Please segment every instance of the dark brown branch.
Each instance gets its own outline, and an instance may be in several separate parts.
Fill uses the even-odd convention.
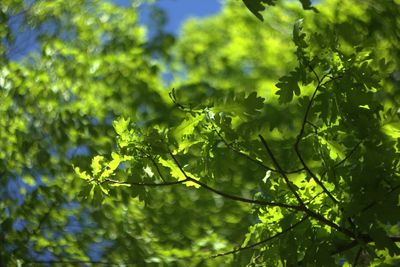
[[[229,199],[236,201],[241,202],[260,205],[265,206],[276,207],[280,207],[294,210],[301,211],[303,210],[302,207],[276,202],[271,202],[259,200],[256,200],[245,198],[238,196],[229,194],[216,189],[187,175],[187,174],[183,169],[183,168],[176,158],[174,154],[170,151],[169,152],[170,156],[171,156],[175,163],[178,167],[183,175],[184,175],[186,179],[182,181],[186,182],[189,181],[194,183],[205,189],[223,197]]]
[[[324,224],[329,226],[338,231],[341,232],[350,237],[355,237],[354,233],[347,229],[343,227],[341,227],[335,223],[327,219],[323,216],[307,208],[297,192],[289,180],[286,174],[282,172],[281,173],[281,174],[284,179],[290,190],[295,196],[299,203],[301,208],[305,212],[311,217],[319,221]],[[277,168],[278,170],[282,170],[278,162],[268,145],[264,138],[260,135],[259,136],[260,139]]]
[[[229,194],[218,190],[211,187],[206,184],[187,176],[186,178],[190,181],[197,184],[198,185],[205,189],[221,196],[228,199],[241,202],[255,204],[264,206],[277,207],[292,209],[297,211],[301,211],[303,210],[300,206],[296,206],[282,203],[278,202],[270,202],[266,201],[249,199],[234,195]]]
[[[336,168],[343,164],[349,159],[359,146],[362,142],[361,140],[354,148],[353,146],[353,149],[346,155],[344,159],[343,159],[339,162],[334,165],[333,168]],[[322,178],[327,172],[328,171],[324,171],[321,175]]]
[[[370,203],[365,207],[361,210],[361,213],[366,211],[367,210],[371,208],[383,200],[379,200],[381,201],[374,201]],[[400,188],[400,185],[398,185],[394,187],[384,196],[386,197],[390,194],[391,194]]]
[[[278,171],[266,165],[261,161],[251,157],[248,155],[237,149],[231,144],[226,141],[221,134],[217,129],[216,130],[213,124],[213,126],[214,130],[224,144],[230,149],[239,155],[244,157],[256,164],[267,170],[274,172],[276,172]]]
[[[152,159],[151,155],[149,158],[152,163],[156,169],[157,172],[163,182],[167,182],[166,181],[163,176],[157,164],[154,159],[153,157]]]
[[[315,75],[316,75],[318,82],[318,84],[308,104],[303,120],[300,131],[297,137],[296,144],[295,142],[294,147],[296,154],[304,168],[307,172],[313,179],[323,190],[329,197],[334,203],[338,204],[339,202],[330,192],[324,185],[322,181],[313,173],[306,163],[301,154],[299,146],[305,130],[305,126],[308,120],[308,116],[312,106],[313,102],[322,82],[325,77],[321,80],[319,78],[312,68],[311,68]]]
[[[210,257],[210,258],[214,258],[228,255],[233,254],[246,250],[259,246],[268,242],[290,231],[306,220],[309,216],[307,215],[304,217],[299,221],[291,226],[272,236],[268,238],[253,244],[243,247],[238,248],[227,252],[217,254]]]
[[[120,181],[109,179],[105,179],[104,182],[107,182],[115,184],[127,184],[135,186],[141,186],[156,187],[167,186],[171,186],[181,184],[188,181],[187,179],[183,180],[175,181],[160,183],[144,183],[130,182]]]
[[[373,242],[372,238],[367,235],[360,235],[358,238],[358,240],[354,240],[346,244],[339,247],[334,251],[331,254],[332,256],[338,254],[342,253],[353,248],[359,244],[360,240],[366,244]],[[400,242],[400,236],[392,236],[390,237],[389,238],[394,242]]]
[[[318,84],[321,84],[322,80],[327,76],[325,75],[322,79],[321,81],[319,77],[319,76],[315,71],[311,65],[308,65],[309,68],[315,76],[318,82]]]
[[[273,168],[266,165],[261,161],[257,159],[253,158],[234,147],[231,143],[229,143],[225,140],[220,132],[216,129],[214,125],[213,126],[214,130],[224,144],[230,149],[239,155],[246,158],[256,164],[268,171],[279,173],[279,171]],[[290,171],[285,171],[285,173],[289,174],[296,173],[300,172],[304,170],[304,168],[302,168],[294,170]]]
[[[314,124],[307,120],[306,123],[312,126],[314,129],[315,134],[318,134],[318,127]]]
[[[307,205],[308,204],[309,204],[313,202],[317,197],[323,193],[325,192],[320,192],[318,193],[313,197],[309,200],[308,201]]]
[[[300,161],[304,167],[307,172],[313,179],[323,190],[334,203],[338,204],[339,202],[331,193],[325,186],[321,180],[313,173],[304,160],[300,152],[299,148],[299,144],[296,141],[295,150],[297,155]]]
[[[363,141],[359,141],[350,152],[346,155],[344,159],[343,159],[339,162],[334,165],[334,168],[337,168],[338,167],[347,161],[352,155],[360,145],[362,142]]]
[[[344,245],[339,247],[334,251],[331,254],[331,256],[342,253],[353,248],[359,244],[360,243],[356,240],[354,240]]]
[[[276,168],[284,179],[289,189],[293,194],[294,195],[301,206],[305,207],[305,205],[299,194],[298,194],[296,190],[281,167],[274,155],[272,151],[269,147],[266,141],[261,134],[259,137],[268,154],[273,162]]]
[[[179,109],[185,112],[190,112],[200,114],[204,112],[202,109],[198,110],[192,108],[191,104],[185,106],[178,101],[176,97],[175,90],[175,88],[171,88],[173,89],[169,92],[169,96],[172,101],[178,108]]]

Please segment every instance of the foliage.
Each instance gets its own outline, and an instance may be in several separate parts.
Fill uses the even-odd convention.
[[[399,106],[400,36],[400,4],[396,1],[351,1],[327,0],[317,5],[318,12],[305,11],[290,1],[244,1],[246,5],[264,24],[248,14],[241,2],[227,1],[220,15],[204,19],[193,19],[186,22],[176,42],[157,25],[155,38],[146,41],[144,27],[137,24],[137,7],[119,7],[104,1],[13,1],[1,2],[0,128],[0,168],[2,193],[0,199],[0,266],[64,263],[71,266],[90,264],[150,266],[393,266],[400,262],[399,242],[400,136]],[[19,38],[32,34],[38,49],[17,59],[16,54]],[[167,87],[161,76],[167,72],[174,77]],[[313,9],[310,1],[301,1],[303,9]],[[262,13],[265,4],[277,5]]]
[[[263,21],[263,17],[261,13],[261,12],[265,10],[265,5],[273,6],[276,4],[277,0],[243,0],[243,2],[246,6],[259,20]],[[316,7],[312,7],[312,5],[311,0],[299,0],[304,10],[311,9],[317,11]]]

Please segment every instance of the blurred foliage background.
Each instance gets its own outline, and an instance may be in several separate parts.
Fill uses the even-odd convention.
[[[260,240],[294,222],[297,217],[284,211],[262,208],[230,200],[208,191],[180,185],[156,187],[150,186],[113,187],[93,190],[73,169],[91,170],[94,156],[101,155],[109,158],[113,151],[128,155],[148,142],[153,145],[147,153],[135,155],[135,161],[120,164],[116,176],[120,181],[137,182],[172,181],[169,168],[158,161],[167,154],[164,144],[179,155],[186,168],[206,183],[231,194],[253,199],[294,201],[286,197],[291,192],[283,189],[282,180],[273,185],[266,182],[280,175],[268,173],[262,162],[274,165],[258,139],[258,134],[267,133],[284,168],[290,170],[300,167],[292,147],[302,122],[306,104],[315,86],[313,72],[305,70],[301,92],[283,90],[287,84],[296,87],[298,82],[290,72],[303,67],[299,61],[303,49],[314,60],[316,73],[359,78],[352,80],[341,79],[332,90],[318,95],[313,110],[323,152],[326,162],[316,159],[314,138],[307,139],[303,148],[310,166],[316,169],[337,164],[361,141],[363,149],[341,169],[327,179],[338,191],[334,191],[348,213],[343,215],[325,195],[315,207],[338,223],[344,223],[347,214],[362,226],[357,230],[364,233],[375,227],[381,236],[398,236],[399,209],[398,200],[399,169],[400,7],[399,1],[357,1],[324,0],[315,5],[319,12],[304,9],[300,2],[280,1],[262,12],[263,24],[247,10],[242,1],[225,1],[221,13],[206,18],[187,20],[177,37],[167,33],[162,28],[167,18],[162,10],[154,8],[151,39],[146,27],[138,22],[138,2],[125,7],[98,0],[43,1],[3,0],[0,4],[0,219],[0,266],[98,266],[105,265],[142,266],[290,266],[290,260],[316,266],[342,265],[352,261],[358,252],[354,250],[338,255],[331,255],[325,239],[340,243],[344,238],[310,222],[294,234],[271,245],[243,251],[232,256],[209,258],[212,255]],[[382,266],[398,264],[398,246],[387,251],[385,238],[382,245],[366,246],[361,256],[367,264]],[[123,117],[135,126],[135,135],[145,139],[123,149],[115,131]],[[293,35],[293,25],[302,18],[308,44],[303,47]],[[355,215],[368,200],[379,202],[369,214]],[[23,52],[26,42],[35,46],[29,53]],[[364,116],[360,107],[366,105],[371,112]],[[336,184],[330,180],[334,175],[344,178]],[[293,175],[294,180],[310,180],[302,175]],[[158,144],[160,131],[167,141]],[[275,222],[287,216],[288,222]],[[356,177],[375,177],[366,181]],[[332,99],[340,100],[338,109]],[[306,232],[307,226],[317,232]],[[371,224],[366,217],[375,219]]]

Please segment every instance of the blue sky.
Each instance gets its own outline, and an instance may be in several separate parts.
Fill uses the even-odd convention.
[[[187,18],[196,17],[206,17],[217,13],[221,10],[222,2],[225,0],[157,0],[156,5],[165,11],[168,19],[165,29],[168,33],[178,34],[181,26]],[[9,55],[12,60],[17,60],[21,58],[31,51],[38,50],[39,48],[38,44],[35,39],[37,36],[30,31],[20,34],[16,43],[25,44],[20,47],[14,47],[15,51]],[[147,24],[151,19],[149,16],[149,11],[144,5],[139,9],[140,15],[140,20],[143,24]],[[122,6],[127,6],[131,4],[131,0],[111,0],[116,4]]]
[[[166,30],[171,33],[178,34],[181,26],[184,21],[191,17],[204,17],[209,16],[215,14],[219,12],[221,8],[223,0],[158,0],[155,5],[165,10],[168,17],[168,22],[166,26]],[[130,4],[130,0],[113,0],[116,4],[124,6]],[[145,23],[148,19],[148,14],[144,13],[141,16],[141,20]]]
[[[157,5],[166,11],[169,20],[166,26],[166,31],[174,33],[178,33],[181,25],[185,20],[191,17],[203,17],[207,16],[212,15],[219,12],[221,7],[221,0],[160,0]]]

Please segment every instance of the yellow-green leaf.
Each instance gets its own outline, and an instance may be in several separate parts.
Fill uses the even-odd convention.
[[[165,160],[161,158],[159,158],[159,163],[166,167],[170,169],[171,176],[175,177],[179,181],[185,180],[186,178],[186,176],[184,174],[175,163],[169,160]],[[195,186],[193,187],[198,188],[201,186],[194,182],[190,181],[183,183],[187,186]],[[199,179],[195,177],[192,173],[185,171],[186,175],[193,179],[198,180],[200,180]]]
[[[199,114],[194,117],[190,115],[188,115],[184,121],[176,128],[175,129],[173,133],[177,141],[181,141],[181,140],[184,136],[192,134],[196,126],[204,119],[205,115],[206,114]]]
[[[102,166],[104,159],[104,157],[102,156],[95,156],[92,160],[91,166],[92,170],[92,172],[93,176],[97,176],[102,170]]]
[[[86,171],[81,171],[79,167],[74,167],[74,170],[77,175],[82,179],[86,180],[90,180],[91,179],[90,175],[87,174]]]

